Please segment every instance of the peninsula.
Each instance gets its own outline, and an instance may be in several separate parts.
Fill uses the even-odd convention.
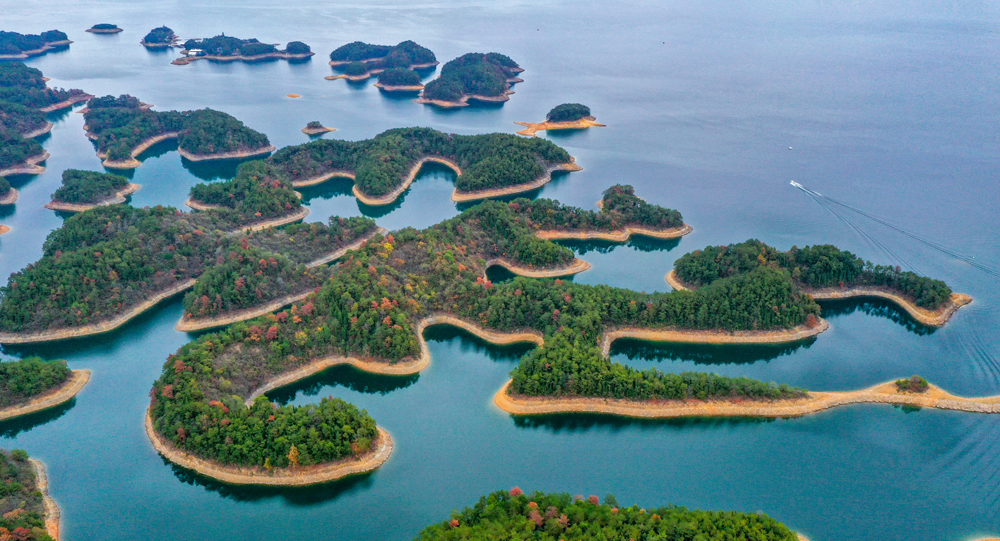
[[[119,33],[123,31],[123,29],[114,24],[106,23],[99,23],[101,24],[96,24],[90,28],[85,31],[89,33],[100,34],[114,34]]]
[[[59,537],[60,516],[59,509],[48,493],[48,481],[44,465],[39,461],[30,457],[26,451],[19,449],[8,451],[0,449],[0,481],[6,489],[4,498],[0,499],[0,527],[10,535],[16,532],[17,536],[10,539],[22,539],[26,541],[58,541]]]
[[[276,148],[270,144],[266,135],[248,128],[241,122],[228,114],[209,109],[180,112],[176,111],[156,112],[133,96],[123,95],[118,97],[106,96],[89,100],[84,114],[87,137],[95,141],[98,157],[102,158],[104,167],[120,169],[135,168],[141,165],[137,157],[154,144],[170,139],[178,139],[178,153],[190,161],[218,160],[254,157],[274,152]]]
[[[256,39],[240,39],[222,34],[212,38],[196,39],[190,39],[185,42],[181,51],[182,57],[175,60],[170,64],[179,65],[185,65],[200,59],[223,62],[240,61],[251,62],[272,59],[305,59],[314,55],[309,46],[302,42],[296,41],[289,42],[284,50],[280,50],[274,45],[262,43]]]
[[[589,107],[576,103],[567,103],[555,107],[547,114],[545,122],[539,123],[516,122],[514,123],[526,127],[526,129],[515,132],[521,135],[534,136],[538,131],[570,129],[583,129],[591,127],[604,127],[605,125],[597,122],[595,117],[591,116]]]
[[[0,178],[16,174],[39,174],[45,172],[45,166],[38,165],[48,159],[49,155],[36,140],[24,138],[12,131],[0,131]],[[5,202],[0,204],[13,204],[17,198],[17,192],[4,180],[7,190],[0,190],[0,196]]]
[[[942,326],[962,306],[971,302],[971,297],[953,292],[945,283],[891,266],[874,264],[853,254],[830,245],[807,246],[803,248],[793,247],[788,252],[781,252],[755,239],[725,246],[712,246],[687,254],[676,261],[674,270],[667,275],[666,280],[675,289],[694,289],[718,279],[742,274],[762,266],[769,266],[784,272],[799,289],[818,300],[876,297],[887,300],[899,306],[920,323],[929,326]]]
[[[63,172],[62,179],[62,185],[52,196],[53,200],[43,206],[51,210],[71,212],[80,212],[99,206],[124,203],[129,195],[137,191],[142,186],[130,183],[126,177],[118,175],[73,169],[68,169]]]
[[[89,380],[90,370],[70,370],[64,361],[44,361],[38,357],[29,357],[18,361],[0,362],[0,421],[30,414],[57,406],[73,398]]]
[[[330,55],[330,65],[342,72],[337,75],[326,76],[326,80],[346,79],[352,81],[361,81],[387,71],[398,73],[388,77],[402,77],[399,73],[408,73],[407,80],[415,76],[419,85],[419,75],[412,70],[429,68],[436,66],[438,62],[433,52],[410,40],[391,46],[367,44],[359,41],[344,45],[334,50]]]
[[[655,539],[799,541],[803,539],[784,525],[761,512],[750,513],[691,510],[684,507],[672,506],[644,509],[636,505],[621,507],[614,495],[606,495],[603,501],[596,495],[574,497],[567,493],[526,493],[516,487],[508,491],[497,491],[481,498],[475,506],[452,512],[451,519],[425,528],[416,536],[416,541],[448,541],[460,539],[558,539],[574,541],[588,539]]]
[[[524,70],[515,62],[507,56],[497,53],[469,53],[446,63],[442,68],[440,77],[427,84],[416,102],[435,105],[446,108],[467,106],[470,99],[485,102],[505,102],[513,92],[510,88],[511,84],[523,81],[515,76]]]
[[[21,34],[17,32],[0,31],[0,59],[24,59],[43,54],[50,50],[67,46],[72,43],[64,32],[56,30],[51,30],[38,34]]]
[[[372,206],[390,204],[406,191],[424,164],[432,162],[447,166],[457,173],[452,201],[469,201],[520,193],[536,189],[550,181],[553,171],[577,171],[581,169],[566,151],[548,141],[537,139],[523,139],[510,134],[490,134],[470,136],[443,133],[427,128],[405,128],[386,131],[372,139],[363,141],[320,140],[301,145],[283,148],[265,161],[271,168],[269,176],[286,180],[296,187],[315,185],[336,177],[351,178],[355,182],[353,194],[364,203]]]

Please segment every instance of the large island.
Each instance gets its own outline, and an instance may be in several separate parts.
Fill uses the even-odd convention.
[[[410,83],[415,76],[419,85],[419,75],[413,70],[430,68],[438,64],[436,57],[432,51],[412,41],[407,40],[394,46],[389,46],[369,44],[358,41],[344,45],[334,50],[330,55],[330,65],[341,71],[338,75],[327,76],[326,80],[346,79],[352,81],[361,81],[389,70],[397,74],[393,77],[399,78],[403,72]],[[384,90],[396,90],[390,88]]]
[[[170,63],[177,65],[185,65],[197,60],[202,59],[224,62],[239,61],[251,62],[272,59],[305,59],[314,55],[309,46],[300,41],[289,42],[284,50],[279,50],[275,45],[262,43],[256,39],[242,39],[222,34],[212,38],[196,39],[190,39],[184,42],[181,52],[183,56]]]
[[[511,84],[523,81],[515,76],[524,70],[510,58],[498,53],[468,53],[447,63],[442,67],[440,77],[427,84],[416,102],[449,108],[469,106],[469,99],[482,102],[501,103],[509,100],[509,95],[514,93],[510,88]]]

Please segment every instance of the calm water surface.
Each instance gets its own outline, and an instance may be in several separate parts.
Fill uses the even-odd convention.
[[[994,3],[969,1],[893,2],[651,2],[469,2],[283,5],[271,2],[48,2],[4,0],[2,29],[33,33],[58,27],[76,41],[69,50],[29,60],[55,85],[101,94],[133,94],[162,110],[210,107],[231,113],[281,146],[308,141],[299,131],[311,119],[339,129],[327,138],[364,139],[396,126],[425,126],[462,134],[516,131],[513,121],[539,121],[554,104],[577,101],[588,104],[607,128],[545,135],[572,152],[585,171],[563,176],[533,195],[591,208],[605,187],[628,182],[647,200],[679,209],[696,231],[678,242],[570,243],[594,267],[574,280],[665,292],[663,276],[681,254],[706,246],[759,238],[780,248],[828,242],[874,259],[938,277],[977,299],[942,329],[930,333],[891,306],[873,301],[825,305],[832,328],[813,342],[784,347],[663,346],[623,341],[612,350],[614,361],[669,371],[708,370],[825,390],[851,389],[917,373],[959,395],[1000,394],[1000,321],[995,277],[837,205],[832,212],[788,184],[791,179],[989,266],[1000,268],[1000,236],[996,232],[1000,97],[1000,11]],[[817,541],[922,539],[958,541],[1000,533],[1000,417],[861,405],[791,420],[699,420],[644,422],[580,415],[518,420],[498,410],[490,399],[526,349],[489,347],[452,329],[430,329],[432,365],[418,376],[391,379],[336,368],[272,395],[281,402],[310,403],[330,394],[361,405],[395,436],[394,456],[374,474],[313,488],[280,490],[229,487],[172,467],[154,452],[141,427],[149,389],[167,356],[193,337],[172,329],[182,310],[174,300],[107,336],[50,345],[4,348],[8,358],[37,354],[93,370],[92,382],[67,406],[0,426],[0,446],[24,448],[47,463],[67,540],[290,539],[411,539],[420,528],[500,487],[617,496],[622,502],[767,512]],[[395,44],[409,38],[431,48],[443,62],[469,51],[505,52],[527,69],[510,102],[501,106],[442,111],[383,95],[369,85],[326,80],[328,51],[351,40]],[[0,209],[0,222],[14,228],[0,240],[0,275],[6,276],[40,257],[42,241],[65,217],[42,208],[67,168],[102,169],[76,112],[62,112],[43,144],[51,154],[46,174],[10,179],[22,194],[16,206]],[[366,208],[349,195],[349,185],[332,183],[304,191],[312,222],[364,213],[388,228],[425,227],[461,211],[449,198],[453,177],[446,169],[427,169],[397,205]],[[163,23],[185,38],[225,33],[270,42],[306,41],[318,54],[306,63],[169,65],[173,52],[148,52],[136,43],[148,30]],[[134,205],[182,205],[192,184],[232,176],[236,164],[191,164],[168,142],[148,152],[131,179],[144,187],[131,198]],[[105,37],[82,32],[98,21],[118,23],[126,31]]]

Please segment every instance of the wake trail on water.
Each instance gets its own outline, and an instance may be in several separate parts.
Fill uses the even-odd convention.
[[[843,208],[876,222],[953,258],[964,262],[992,276],[1000,277],[1000,269],[981,263],[973,257],[966,256],[941,244],[928,239],[922,236],[855,207],[829,197],[808,188],[795,181],[790,181],[792,186],[801,190],[811,196],[817,202],[821,200]]]

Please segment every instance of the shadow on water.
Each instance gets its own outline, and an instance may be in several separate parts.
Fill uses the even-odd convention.
[[[623,246],[642,252],[649,252],[670,251],[680,245],[680,239],[658,239],[633,235],[624,243],[606,240],[595,239],[583,240],[569,239],[557,240],[558,243],[571,249],[579,255],[583,255],[591,251],[602,254],[608,254]]]
[[[508,202],[521,198],[525,198],[531,200],[537,199],[544,188],[552,186],[557,186],[566,180],[570,172],[566,171],[554,171],[550,182],[540,187],[531,190],[503,196],[488,198],[492,200]],[[485,200],[478,200],[459,203],[456,206],[460,212],[464,211],[484,201]]]
[[[338,365],[296,382],[267,393],[268,398],[280,405],[285,405],[292,401],[300,393],[304,396],[317,396],[325,387],[342,386],[359,393],[384,395],[397,390],[411,386],[419,379],[419,374],[397,376],[374,374],[360,370],[348,365]]]
[[[876,298],[865,298],[861,299],[853,299],[822,301],[818,301],[822,308],[822,317],[829,320],[841,316],[849,315],[859,311],[872,316],[884,318],[896,323],[905,328],[910,332],[919,336],[926,336],[934,333],[938,328],[924,325],[912,318],[906,311],[889,301]]]
[[[798,342],[790,344],[735,345],[658,343],[624,338],[614,341],[610,351],[611,355],[625,355],[629,360],[664,361],[692,361],[698,364],[712,365],[731,364],[748,364],[764,361],[769,361],[785,355],[790,355],[801,348],[807,349],[814,343],[815,339],[805,342]]]
[[[612,432],[635,428],[646,430],[671,430],[675,431],[708,430],[739,426],[757,425],[774,422],[775,418],[751,417],[730,418],[712,417],[657,419],[631,418],[605,414],[584,414],[572,413],[531,416],[511,416],[516,427],[527,429],[542,429],[557,433],[584,433],[596,429]]]
[[[211,492],[215,492],[225,498],[240,502],[253,502],[279,497],[290,505],[301,507],[311,507],[323,504],[350,493],[370,489],[373,483],[373,473],[357,475],[323,484],[304,487],[278,487],[233,485],[220,482],[174,464],[161,456],[161,460],[172,469],[176,478],[185,484],[202,487]]]
[[[521,343],[506,345],[498,345],[492,344],[462,329],[448,325],[436,325],[427,328],[424,332],[424,339],[430,342],[445,342],[460,338],[464,341],[463,347],[470,348],[476,353],[486,356],[494,361],[509,362],[517,362],[536,346],[531,343]]]
[[[16,204],[14,205],[4,205],[0,206],[0,219],[8,217],[14,214],[16,210]],[[17,187],[11,182],[11,186]]]
[[[486,276],[491,282],[498,283],[508,281],[519,276],[501,265],[492,265],[486,269]],[[571,282],[575,280],[576,274],[564,276],[547,278],[534,278],[537,280],[550,281],[561,280],[567,282]]]
[[[199,179],[207,181],[222,180],[227,180],[235,177],[239,166],[243,163],[250,161],[263,159],[269,156],[269,154],[246,158],[198,161],[192,161],[185,158],[181,157],[183,167]]]
[[[335,177],[320,184],[306,187],[296,188],[303,196],[302,203],[307,204],[315,199],[328,200],[336,197],[345,196],[353,196],[352,188],[354,183],[351,179],[343,177]]]
[[[8,438],[12,438],[23,432],[29,431],[37,427],[53,421],[61,417],[76,405],[76,398],[74,397],[69,400],[55,407],[0,422],[0,437]]]

